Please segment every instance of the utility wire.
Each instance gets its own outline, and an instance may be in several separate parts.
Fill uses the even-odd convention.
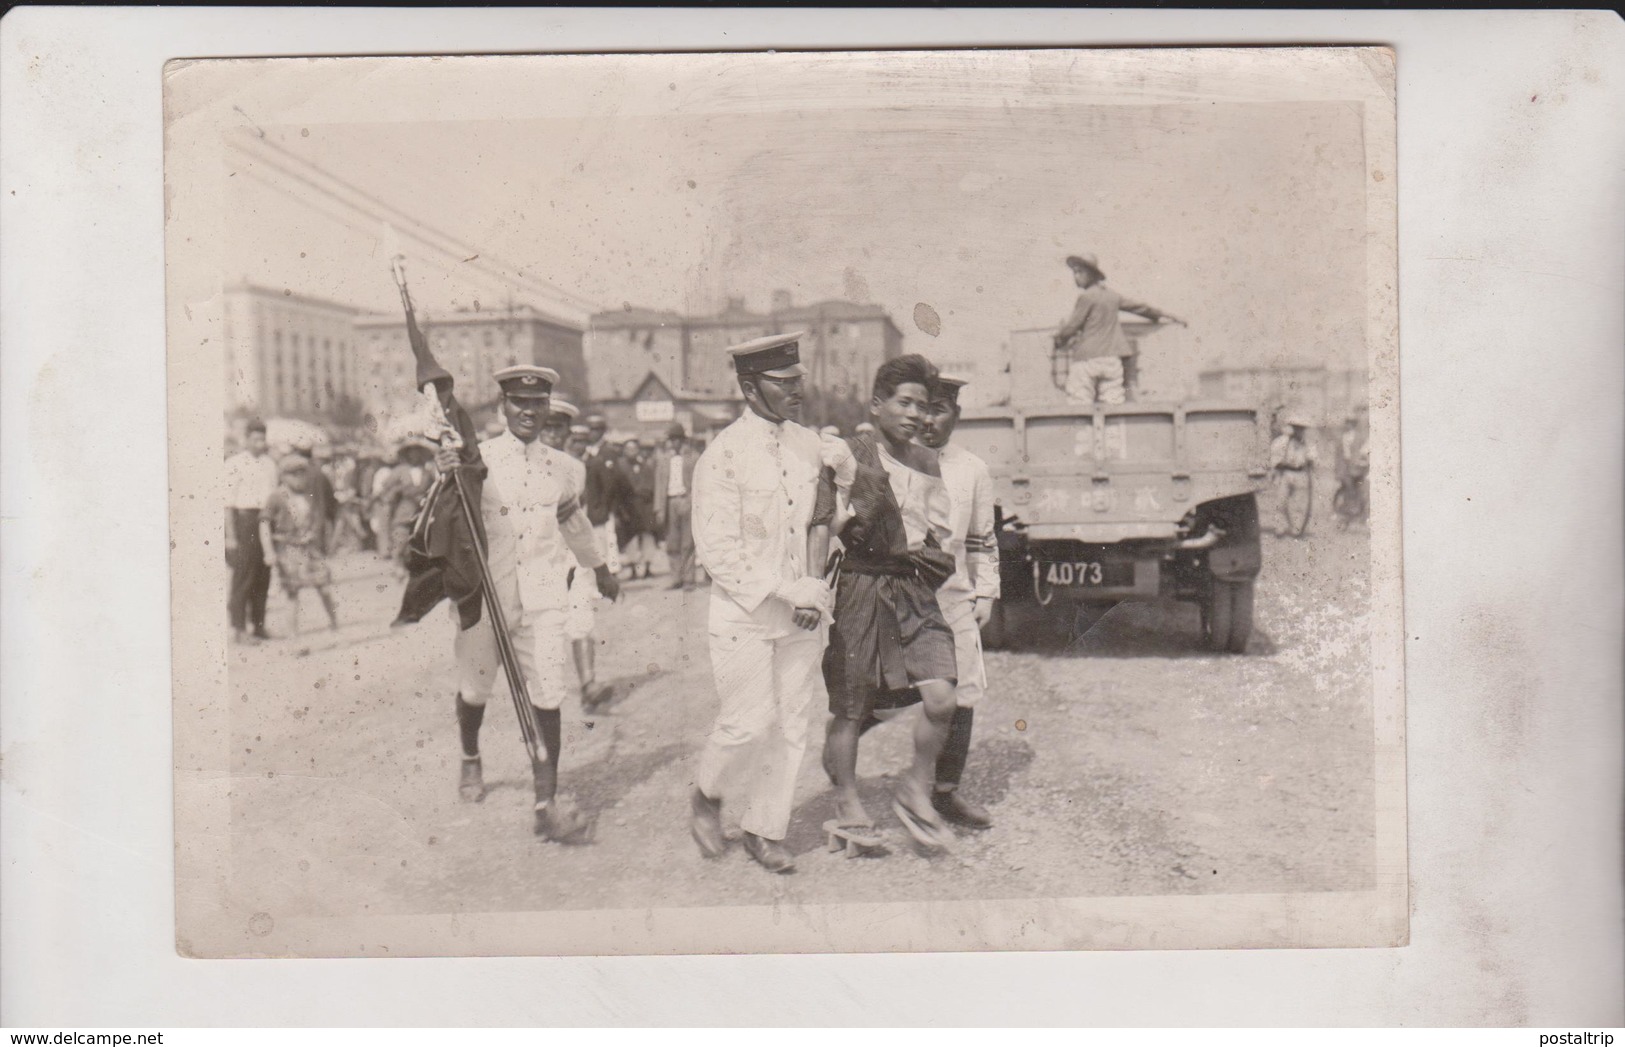
[[[482,251],[474,245],[412,216],[356,185],[276,143],[263,139],[254,140],[234,139],[232,145],[252,158],[373,219],[403,228],[402,232],[423,244],[510,283],[522,283],[574,307],[591,312],[601,308],[598,303],[541,278],[524,274],[517,264]],[[295,170],[271,157],[256,155],[251,143],[340,186],[370,204],[371,208],[346,199],[331,189],[312,181],[309,174]],[[471,255],[480,255],[481,266],[463,260]]]

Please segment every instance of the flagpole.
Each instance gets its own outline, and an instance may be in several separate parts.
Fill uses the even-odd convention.
[[[509,687],[524,744],[533,766],[544,761],[527,685],[519,665],[504,612],[499,602],[480,531],[476,508],[468,495],[460,468],[453,468],[450,478],[474,548],[484,602],[497,643],[499,656]],[[423,339],[416,329],[415,315],[406,282],[403,261],[397,257],[391,260],[391,270],[400,293],[408,324],[409,342]],[[457,436],[449,423],[439,441],[442,447]],[[435,401],[441,422],[445,421],[444,404],[439,401],[437,391]],[[431,512],[434,504],[434,491],[425,503]],[[444,483],[444,475],[436,483]]]

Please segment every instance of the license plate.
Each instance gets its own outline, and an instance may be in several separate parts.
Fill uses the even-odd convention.
[[[1054,586],[1099,587],[1132,587],[1134,580],[1133,564],[1129,562],[1104,563],[1097,561],[1055,561],[1044,563],[1041,567],[1041,576],[1046,584]]]

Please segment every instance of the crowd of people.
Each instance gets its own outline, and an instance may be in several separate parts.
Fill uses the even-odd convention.
[[[227,458],[226,553],[232,576],[228,614],[237,643],[252,644],[273,638],[265,625],[265,609],[272,581],[279,583],[293,606],[288,632],[299,632],[299,593],[310,588],[317,593],[333,629],[339,624],[331,592],[330,557],[353,552],[373,553],[404,578],[406,543],[440,470],[435,461],[437,445],[421,435],[409,435],[388,450],[304,434],[271,446],[264,421],[249,420],[241,436],[231,440]],[[706,441],[690,438],[683,426],[673,422],[660,443],[611,439],[603,415],[594,414],[565,431],[557,448],[590,466],[589,502],[599,540],[607,544],[610,560],[628,580],[653,577],[662,548],[671,566],[671,588],[693,590],[698,573],[689,521],[689,497],[693,466]],[[508,430],[499,417],[486,432],[492,438]]]
[[[621,582],[651,577],[662,545],[673,590],[709,585],[707,637],[718,713],[700,748],[690,796],[689,831],[702,857],[717,858],[730,848],[723,806],[733,809],[746,853],[769,873],[791,872],[796,859],[784,845],[815,703],[828,706],[821,764],[834,789],[826,831],[830,848],[852,855],[884,853],[883,838],[857,787],[857,752],[867,730],[909,716],[913,756],[897,777],[890,808],[916,847],[927,853],[952,847],[955,827],[990,827],[993,814],[958,789],[971,749],[974,712],[987,687],[980,635],[1000,594],[992,483],[987,465],[953,441],[964,379],[946,375],[917,353],[888,359],[875,371],[868,421],[849,434],[801,425],[805,376],[797,334],[768,336],[728,348],[745,410],[706,445],[675,424],[659,446],[612,438],[606,420],[555,397],[556,371],[527,363],[495,372],[500,414],[478,440],[455,429],[402,442],[390,462],[343,447],[297,446],[273,459],[261,424],[249,425],[243,449],[228,460],[227,557],[233,568],[229,613],[238,642],[263,640],[265,597],[273,569],[292,601],[312,588],[337,628],[327,556],[347,541],[418,572],[409,551],[441,481],[460,469],[477,481],[484,616],[454,599],[455,711],[461,747],[460,798],[469,803],[486,799],[479,736],[486,702],[502,681],[530,709],[520,718],[533,763],[535,835],[567,845],[591,842],[596,819],[558,794],[567,660],[574,659],[576,692],[588,712],[611,696],[596,672],[598,602],[621,598]],[[1055,343],[1081,357],[1072,394],[1110,404],[1124,397],[1119,308],[1173,323],[1175,318],[1107,291],[1092,255],[1068,259],[1084,294]],[[1293,416],[1271,448],[1271,466],[1289,528],[1315,457],[1302,418]],[[419,390],[452,406],[450,378],[422,349]],[[1363,470],[1364,440],[1346,434],[1338,457]]]
[[[521,721],[533,762],[535,835],[562,844],[590,843],[597,820],[559,793],[562,703],[572,691],[589,711],[609,698],[594,666],[600,601],[621,599],[623,580],[650,577],[653,549],[664,544],[672,589],[709,587],[707,636],[718,709],[695,766],[689,831],[703,857],[719,857],[737,834],[751,858],[770,873],[791,872],[796,862],[784,842],[814,706],[822,699],[831,714],[821,762],[836,790],[826,830],[832,850],[884,854],[881,837],[856,788],[856,753],[864,732],[920,706],[911,731],[915,750],[891,805],[916,847],[932,852],[952,845],[951,825],[986,829],[992,815],[957,790],[970,748],[973,710],[985,687],[979,632],[999,594],[991,484],[985,464],[951,444],[960,385],[917,354],[891,359],[875,375],[870,422],[845,437],[831,426],[818,431],[800,425],[804,376],[797,334],[756,340],[729,350],[746,410],[704,447],[675,425],[658,448],[611,439],[605,422],[552,395],[558,375],[546,367],[519,364],[496,372],[501,420],[480,438],[408,439],[389,463],[344,448],[292,447],[273,457],[262,424],[249,424],[241,450],[230,457],[227,517],[231,623],[240,643],[266,639],[263,603],[273,571],[291,597],[313,588],[336,626],[327,558],[342,537],[391,559],[417,540],[442,479],[477,481],[483,615],[453,600],[454,708],[462,756],[457,791],[465,803],[486,799],[479,738],[487,699],[503,685],[530,708]],[[429,358],[425,391],[450,380]],[[739,834],[724,832],[724,802],[737,814]],[[419,544],[403,561],[421,571]]]

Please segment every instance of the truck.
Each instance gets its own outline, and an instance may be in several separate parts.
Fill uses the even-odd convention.
[[[1245,653],[1253,630],[1255,584],[1262,565],[1257,495],[1267,480],[1268,423],[1256,406],[1218,400],[1144,401],[1107,406],[1066,400],[1053,389],[1036,401],[964,409],[954,440],[986,461],[994,483],[1002,595],[984,632],[984,644],[995,649],[1049,627],[1080,636],[1118,601],[1169,598],[1200,606],[1202,639],[1215,652]]]

